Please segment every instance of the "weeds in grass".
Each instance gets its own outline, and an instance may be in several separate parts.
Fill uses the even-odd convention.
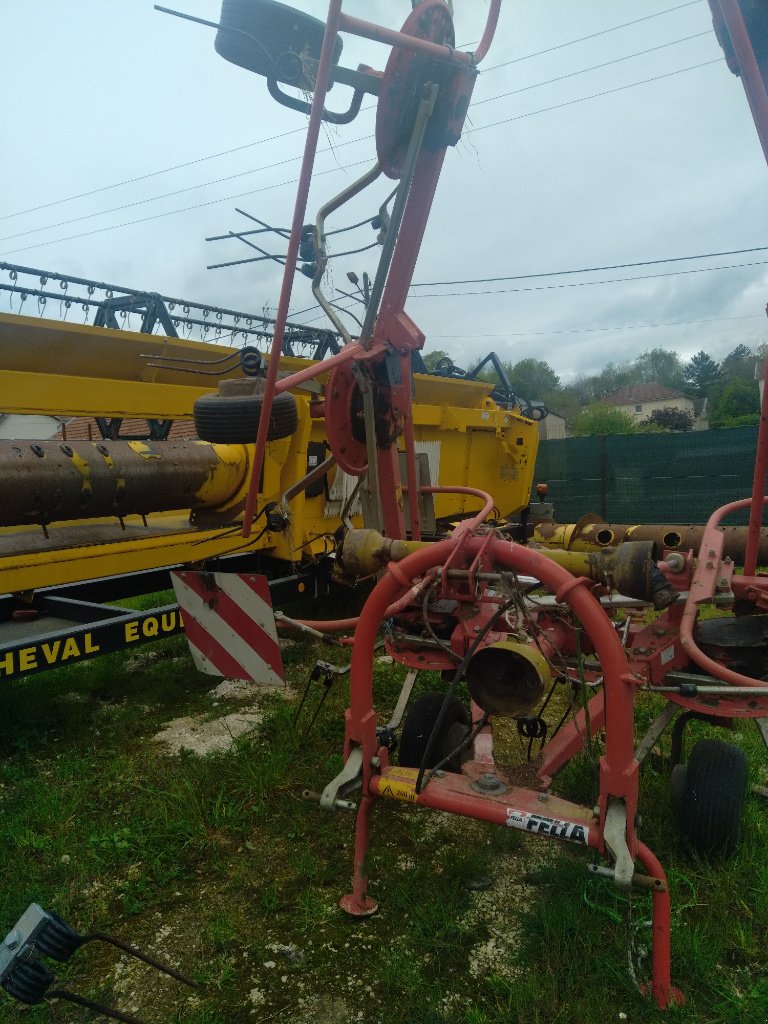
[[[714,864],[692,857],[674,830],[663,763],[651,758],[642,771],[640,832],[665,863],[672,891],[674,980],[686,990],[688,1005],[664,1017],[636,991],[627,966],[629,935],[640,979],[649,965],[636,951],[649,943],[650,897],[636,896],[630,901],[605,881],[587,876],[585,852],[547,845],[553,856],[530,862],[528,841],[518,833],[382,802],[374,813],[370,871],[381,914],[367,922],[348,921],[336,906],[351,877],[353,818],[329,815],[299,799],[302,788],[320,789],[339,770],[347,683],[336,684],[311,734],[292,728],[294,706],[280,697],[261,697],[262,726],[225,754],[168,758],[149,740],[154,731],[176,714],[210,713],[209,681],[194,672],[181,643],[172,639],[139,671],[128,671],[118,655],[10,684],[4,690],[5,731],[0,740],[0,921],[9,925],[32,900],[57,910],[79,927],[110,930],[175,961],[207,983],[195,1004],[175,989],[135,989],[145,1018],[177,1024],[229,1024],[291,1017],[299,1024],[353,1020],[361,1011],[369,1024],[607,1024],[623,1012],[631,1023],[672,1019],[683,1024],[764,1024],[768,1018],[768,860],[768,808],[755,797],[748,801],[743,845],[732,860]],[[474,978],[466,971],[470,950],[493,937],[486,922],[467,913],[479,899],[472,890],[479,879],[498,880],[502,872],[513,872],[526,898],[506,908],[520,935],[512,953],[518,969]],[[113,1002],[113,961],[95,955],[73,974],[72,985]],[[590,806],[596,793],[593,766],[578,758],[558,778],[557,792]],[[374,682],[382,708],[392,709],[403,671],[377,663]],[[318,650],[300,643],[285,654],[295,688],[301,689]],[[764,782],[768,763],[756,729],[739,725],[756,781]],[[21,1009],[4,999],[3,1021],[37,1024],[54,1019],[47,1008]],[[655,709],[639,704],[639,731],[652,719]],[[249,991],[264,990],[265,1006],[247,1003]],[[77,1011],[57,1011],[62,1020],[78,1020]],[[436,688],[435,679],[423,679],[418,692]]]

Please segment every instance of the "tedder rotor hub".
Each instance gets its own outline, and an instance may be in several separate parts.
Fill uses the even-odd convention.
[[[402,174],[408,147],[427,83],[444,82],[456,71],[444,62],[439,63],[428,57],[395,47],[392,51],[384,75],[377,112],[376,129],[377,154],[384,173],[392,179],[398,179]],[[408,18],[400,31],[429,41],[453,47],[455,43],[454,27],[449,9],[442,0],[430,0],[429,4],[421,4]],[[456,143],[457,139],[446,135],[446,110],[436,110],[428,125],[425,140],[426,148],[439,148]]]
[[[376,444],[380,450],[386,450],[394,443],[398,430],[392,408],[391,385],[387,380],[384,364],[380,362],[372,368],[372,379],[367,379],[362,371],[356,372],[349,366],[344,365],[333,368],[329,374],[325,403],[325,420],[328,443],[340,468],[351,475],[358,476],[364,473],[368,466],[367,424],[363,388],[371,388],[371,415]]]

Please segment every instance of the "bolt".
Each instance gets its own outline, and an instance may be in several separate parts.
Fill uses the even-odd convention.
[[[600,818],[600,809],[599,805],[595,805],[593,808],[593,813],[596,818]]]
[[[538,795],[538,800],[541,802],[547,802],[550,794],[547,792],[543,792]]]
[[[370,763],[372,767],[377,769],[381,767],[381,760],[379,756],[375,756],[371,758]]]
[[[492,791],[498,788],[500,784],[498,777],[493,773],[484,773],[477,779],[477,786],[481,789],[488,791]]]
[[[15,949],[20,945],[21,939],[21,933],[16,929],[9,932],[4,941],[4,946],[11,950]]]

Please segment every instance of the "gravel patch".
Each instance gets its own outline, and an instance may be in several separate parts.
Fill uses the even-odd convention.
[[[179,755],[183,749],[200,756],[213,752],[226,751],[232,747],[236,739],[255,730],[262,720],[263,714],[257,707],[248,707],[239,711],[211,720],[206,720],[204,716],[186,716],[170,721],[153,737],[154,741],[167,747],[170,754]]]
[[[512,981],[524,971],[517,958],[522,936],[521,911],[529,909],[540,896],[540,889],[520,877],[522,870],[527,876],[533,868],[539,868],[552,854],[549,843],[535,842],[526,843],[526,848],[517,855],[507,855],[500,857],[497,863],[494,884],[489,889],[472,893],[472,905],[463,918],[463,923],[468,926],[486,926],[490,936],[472,948],[469,955],[468,970],[472,977],[477,978],[493,974]]]

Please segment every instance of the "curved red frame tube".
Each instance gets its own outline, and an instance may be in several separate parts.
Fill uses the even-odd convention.
[[[425,486],[418,489],[423,494],[461,494],[480,498],[484,503],[483,508],[472,517],[459,523],[451,536],[456,536],[461,532],[474,531],[490,514],[494,507],[494,498],[486,492],[475,488],[459,486]],[[402,490],[408,490],[408,486],[404,486]]]
[[[705,671],[729,684],[748,687],[764,686],[764,682],[744,675],[727,668],[706,655],[695,642],[693,632],[698,610],[697,591],[707,593],[705,575],[709,570],[712,563],[707,561],[709,551],[719,552],[722,548],[722,534],[718,528],[720,521],[728,514],[751,506],[752,498],[732,502],[721,507],[712,514],[705,528],[696,569],[679,626],[680,638],[684,649],[694,663]],[[768,496],[762,496],[763,504],[768,503]],[[719,557],[719,553],[711,557]]]

